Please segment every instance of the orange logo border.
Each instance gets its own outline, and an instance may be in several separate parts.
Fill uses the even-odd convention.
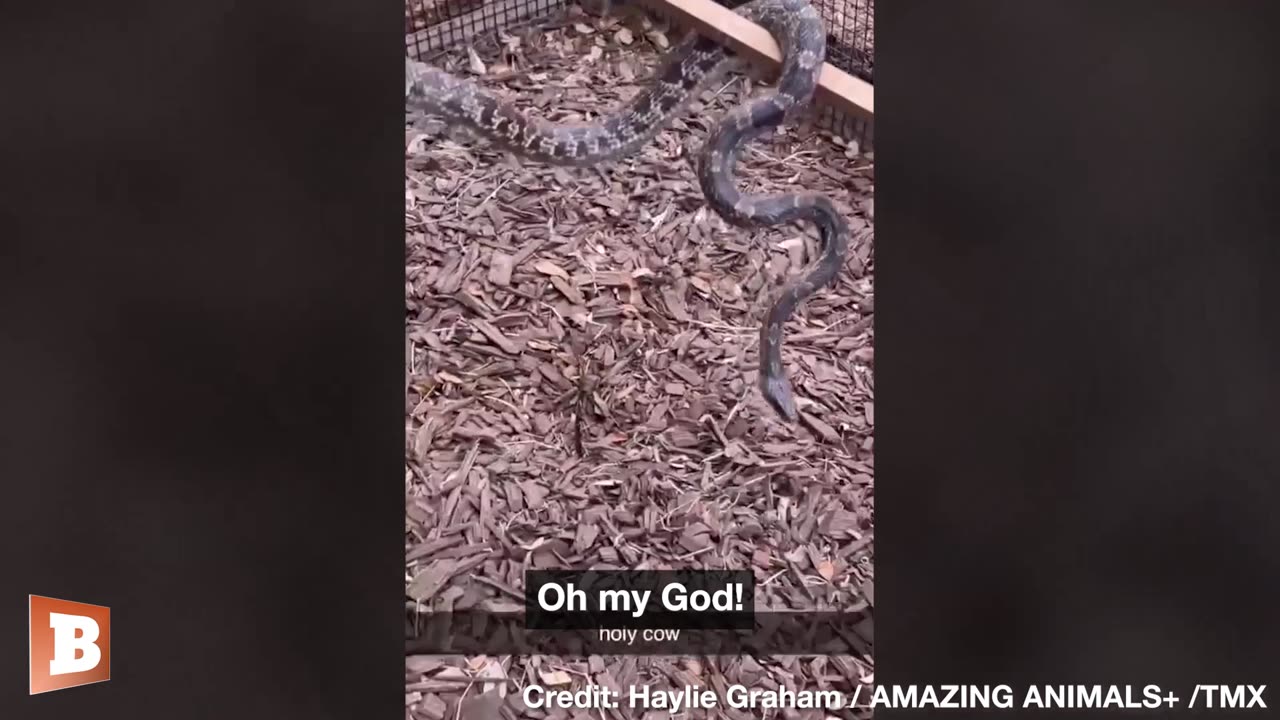
[[[111,608],[107,606],[62,599],[44,595],[28,594],[28,658],[29,694],[34,695],[105,682],[111,680]],[[33,621],[38,605],[42,605],[40,612],[65,612],[93,617],[100,625],[100,634],[96,643],[103,654],[99,665],[88,671],[55,677],[50,676],[48,672],[38,675],[36,669],[38,662],[47,662],[52,655],[52,638],[40,637],[40,646],[37,646],[37,631]]]

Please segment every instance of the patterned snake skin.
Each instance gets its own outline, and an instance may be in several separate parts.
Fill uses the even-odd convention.
[[[798,305],[816,290],[833,282],[844,262],[850,228],[827,198],[811,194],[757,196],[739,194],[732,182],[739,149],[750,140],[782,124],[788,111],[807,104],[813,95],[825,57],[825,37],[820,16],[807,0],[754,0],[735,11],[772,32],[785,57],[776,87],[723,116],[710,134],[699,156],[698,179],[709,204],[727,221],[738,226],[773,225],[808,219],[819,228],[823,249],[815,267],[785,287],[770,309],[760,331],[760,390],[773,409],[790,422],[799,415],[781,357],[783,327]],[[692,33],[670,53],[653,86],[595,124],[553,126],[528,117],[475,84],[406,58],[406,100],[411,109],[444,118],[447,122],[471,128],[491,142],[524,157],[554,165],[589,166],[633,153],[660,131],[730,59],[724,48],[710,39]]]

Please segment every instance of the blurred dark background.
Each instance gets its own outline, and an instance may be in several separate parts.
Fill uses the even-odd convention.
[[[877,581],[877,681],[884,682],[1166,683],[1187,702],[1193,682],[1265,683],[1280,667],[1276,580],[1280,577],[1280,528],[1271,515],[1280,502],[1280,292],[1271,279],[1280,265],[1280,105],[1275,77],[1280,51],[1267,30],[1280,21],[1280,6],[1259,2],[939,2],[900,0],[878,8],[877,147]]]
[[[394,3],[64,3],[7,14],[0,30],[0,81],[6,95],[0,126],[0,475],[8,487],[0,512],[7,580],[0,596],[0,714],[9,717],[347,718],[401,713],[403,517],[402,469],[403,279],[400,6]],[[27,698],[26,609],[28,592],[111,606],[113,619],[113,678],[109,683]]]

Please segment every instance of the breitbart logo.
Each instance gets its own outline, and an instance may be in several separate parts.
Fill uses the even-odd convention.
[[[30,695],[110,680],[110,608],[34,595],[29,595]]]

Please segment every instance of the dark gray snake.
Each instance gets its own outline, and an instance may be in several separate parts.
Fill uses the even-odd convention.
[[[750,140],[780,125],[789,111],[807,104],[814,93],[825,57],[825,37],[820,16],[808,0],[756,0],[735,9],[737,13],[763,26],[776,38],[784,58],[776,88],[727,113],[712,130],[699,156],[698,179],[708,203],[727,221],[739,226],[770,225],[809,220],[819,227],[823,253],[810,271],[787,285],[769,310],[760,330],[760,390],[773,409],[789,422],[798,418],[795,400],[780,357],[785,322],[809,295],[833,281],[844,263],[850,228],[828,198],[810,193],[769,196],[741,195],[732,184],[739,149]],[[594,125],[554,126],[528,117],[475,84],[406,58],[406,99],[411,108],[475,130],[492,143],[526,157],[554,165],[589,166],[633,153],[661,130],[724,67],[730,56],[719,43],[692,33],[669,54],[654,84]]]

